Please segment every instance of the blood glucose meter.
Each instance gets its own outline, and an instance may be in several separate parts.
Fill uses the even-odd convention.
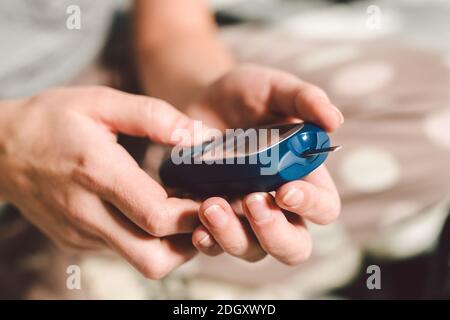
[[[160,168],[160,176],[162,181],[166,186],[190,193],[204,195],[240,195],[255,192],[266,192],[273,191],[282,185],[290,181],[299,179],[309,174],[325,161],[329,152],[337,150],[340,146],[330,146],[330,140],[326,132],[317,126],[307,123],[293,123],[248,129],[229,130],[223,135],[195,147],[173,149],[170,158],[165,161]]]

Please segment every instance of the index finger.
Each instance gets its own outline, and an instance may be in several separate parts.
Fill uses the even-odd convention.
[[[147,234],[125,219],[121,215],[116,209],[104,203],[93,203],[92,207],[98,215],[102,223],[98,225],[98,230],[101,236],[108,245],[122,256],[133,266],[146,277],[150,279],[161,279],[168,273],[192,258],[196,255],[197,251],[190,242],[190,235],[186,234],[163,238],[154,237]]]
[[[196,125],[195,121],[187,116],[165,101],[155,98],[127,93],[105,87],[93,87],[82,89],[86,92],[91,93],[85,97],[91,98],[92,94],[95,98],[94,102],[90,101],[85,105],[90,106],[95,103],[95,108],[90,107],[86,110],[92,117],[106,125],[112,132],[119,132],[134,136],[147,137],[154,141],[159,143],[173,145],[181,143],[189,145],[201,142],[207,129],[203,124],[200,128]],[[181,133],[187,141],[179,140]]]
[[[106,158],[93,157],[82,166],[75,170],[74,177],[82,185],[99,195],[103,199],[118,208],[126,217],[151,235],[159,237],[175,234],[192,232],[199,224],[198,211],[200,204],[192,200],[169,197],[164,188],[143,171],[134,160],[121,146],[116,144],[103,147],[98,147],[97,152]]]

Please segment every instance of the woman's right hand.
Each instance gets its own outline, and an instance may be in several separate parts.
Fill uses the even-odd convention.
[[[199,204],[191,200],[168,197],[166,191],[145,173],[117,141],[117,133],[146,137],[161,144],[176,144],[171,140],[173,131],[178,128],[192,131],[194,126],[191,120],[165,102],[156,99],[124,93],[104,87],[54,88],[34,97],[21,100],[0,102],[0,194],[9,202],[19,208],[23,215],[56,242],[65,246],[81,249],[91,249],[108,246],[115,250],[147,277],[157,279],[194,256],[196,251],[190,241],[191,233],[199,223],[198,214]]]

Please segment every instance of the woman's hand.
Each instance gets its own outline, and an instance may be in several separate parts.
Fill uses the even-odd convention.
[[[204,121],[208,124],[221,128],[242,128],[295,119],[300,119],[307,122],[315,123],[330,132],[334,131],[343,123],[344,119],[342,114],[337,107],[332,104],[324,91],[318,87],[302,80],[284,71],[256,65],[242,65],[226,73],[209,86],[205,88],[199,97],[193,102],[187,103],[183,109],[187,114]]]
[[[277,190],[275,196],[268,193],[257,193],[246,196],[233,207],[225,199],[216,197],[205,200],[200,209],[200,218],[203,224],[194,231],[193,243],[201,251],[209,255],[216,255],[224,251],[232,255],[251,261],[256,261],[269,254],[282,262],[291,265],[304,261],[311,253],[312,242],[304,222],[304,218],[320,225],[330,223],[338,217],[340,210],[340,199],[332,179],[324,165],[303,179],[287,183]],[[203,92],[202,96],[196,101],[187,105],[186,110],[189,115],[204,120],[207,124],[222,128],[245,128],[269,123],[299,120],[315,123],[330,132],[336,130],[343,122],[343,115],[330,101],[325,93],[319,88],[283,71],[252,65],[246,65],[235,69],[225,74]]]
[[[304,218],[318,224],[329,224],[338,217],[340,210],[340,201],[332,179],[323,165],[304,179],[287,183],[278,189],[275,196],[269,193],[254,193],[246,196],[241,200],[236,201],[231,204],[224,199],[219,197],[210,198],[203,202],[200,209],[200,219],[203,223],[193,233],[192,241],[199,251],[211,256],[225,252],[248,261],[257,261],[269,254],[278,260],[289,265],[295,265],[307,260],[311,253],[312,241],[305,224]]]
[[[166,191],[146,174],[123,148],[116,141],[118,132],[135,136],[147,137],[158,143],[173,144],[172,133],[177,128],[192,131],[193,126],[191,120],[161,100],[128,94],[102,87],[80,87],[49,90],[32,98],[16,101],[0,102],[0,193],[10,202],[19,208],[23,215],[56,242],[64,246],[82,249],[95,249],[106,245],[115,250],[146,276],[154,279],[159,278],[195,255],[196,250],[189,241],[190,234],[198,224],[198,204],[191,200],[168,197]]]

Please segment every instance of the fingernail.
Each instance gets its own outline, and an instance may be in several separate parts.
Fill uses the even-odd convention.
[[[200,246],[204,248],[208,248],[212,247],[215,243],[215,242],[211,237],[210,235],[205,232],[203,236],[202,236],[200,241],[198,242]]]
[[[247,207],[249,210],[251,216],[255,221],[259,223],[267,221],[271,219],[272,215],[271,211],[267,208],[266,201],[266,197],[261,194],[254,194],[250,195],[246,202]]]
[[[209,207],[204,211],[205,216],[210,224],[215,227],[219,228],[224,226],[227,222],[227,218],[226,214],[222,208],[218,205],[213,205]]]
[[[286,206],[290,207],[294,207],[297,206],[301,203],[303,199],[303,195],[302,191],[301,191],[296,188],[292,188],[282,197],[282,201]]]
[[[329,106],[333,111],[334,109],[334,112],[338,114],[340,124],[343,124],[344,122],[344,117],[342,113],[337,107],[332,104],[329,105]]]

